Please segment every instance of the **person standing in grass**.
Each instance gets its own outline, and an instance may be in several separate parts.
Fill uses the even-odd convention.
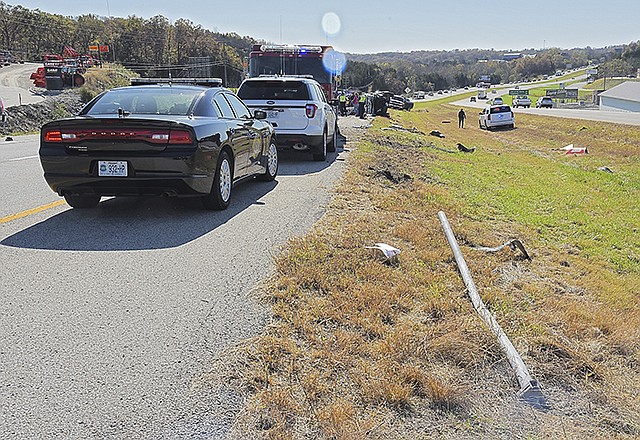
[[[466,113],[465,115],[464,109],[460,109],[460,110],[458,113],[459,128],[464,128],[464,124],[466,117]]]

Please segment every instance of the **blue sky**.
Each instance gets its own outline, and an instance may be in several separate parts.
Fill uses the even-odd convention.
[[[189,1],[169,0],[30,0],[18,1],[3,0],[8,4],[70,16],[92,13],[97,15],[125,17],[131,15],[146,18],[160,14],[172,21],[183,17],[206,28],[220,32],[233,32],[276,43],[307,44],[330,44],[343,52],[370,53],[393,51],[404,52],[415,50],[445,50],[475,48],[506,50],[551,47],[569,48],[590,46],[597,47],[628,43],[640,40],[640,0],[485,0],[368,0],[244,0],[240,1],[198,0]],[[334,20],[324,20],[329,27],[330,33],[323,29],[322,23],[326,13],[333,13]]]

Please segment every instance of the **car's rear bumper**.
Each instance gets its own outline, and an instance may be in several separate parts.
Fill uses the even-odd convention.
[[[292,148],[300,150],[305,148],[314,151],[323,147],[323,135],[294,134],[285,134],[277,133],[277,146],[286,149]]]
[[[508,120],[504,121],[487,121],[485,125],[489,128],[501,127],[514,125],[514,120]]]
[[[213,181],[213,171],[201,166],[196,166],[192,157],[155,157],[101,158],[65,155],[66,156],[40,156],[45,179],[53,191],[62,196],[67,195],[135,196],[144,195],[200,195],[210,193]],[[98,160],[126,160],[128,167],[128,175],[124,177],[106,177],[98,176]]]

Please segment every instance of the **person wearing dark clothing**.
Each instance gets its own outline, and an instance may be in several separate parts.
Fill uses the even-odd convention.
[[[463,109],[460,109],[460,111],[458,113],[459,128],[464,128],[464,124],[466,117],[466,115]]]

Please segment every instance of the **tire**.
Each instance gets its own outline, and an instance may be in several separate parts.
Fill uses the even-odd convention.
[[[337,147],[338,141],[338,129],[337,122],[334,128],[334,133],[332,137],[330,142],[328,143],[327,150],[329,152],[335,152]]]
[[[92,195],[65,195],[64,197],[67,204],[73,208],[82,209],[94,208],[99,204],[101,197]]]
[[[325,161],[327,157],[327,133],[326,129],[325,129],[322,136],[322,149],[321,153],[313,154],[313,160],[316,161]]]
[[[258,178],[263,181],[273,181],[277,174],[279,162],[277,148],[273,140],[268,147],[267,158],[267,164],[266,169],[264,173],[258,175]]]
[[[202,198],[202,201],[205,208],[212,210],[223,210],[227,208],[230,203],[233,179],[232,167],[230,158],[226,151],[222,151],[219,156],[213,183],[210,193]]]

